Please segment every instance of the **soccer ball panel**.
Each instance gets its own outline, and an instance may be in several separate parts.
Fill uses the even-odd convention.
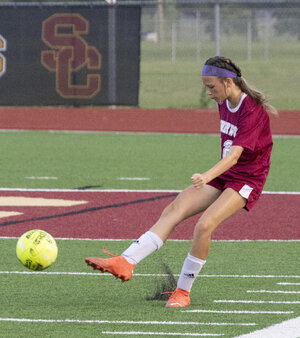
[[[22,235],[17,242],[16,251],[17,256],[21,263],[26,267],[32,270],[43,270],[50,266],[50,265],[54,263],[57,257],[58,249],[55,241],[53,237],[48,233],[42,230],[30,230]]]

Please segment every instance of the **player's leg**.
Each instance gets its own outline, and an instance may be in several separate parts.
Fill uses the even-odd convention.
[[[220,196],[217,200],[206,209],[195,226],[193,240],[191,250],[184,262],[180,276],[177,284],[177,288],[170,298],[166,305],[168,307],[181,307],[189,305],[190,302],[189,295],[193,283],[206,261],[210,249],[211,235],[218,225],[233,215],[245,206],[246,200],[233,189],[227,188]]]
[[[214,230],[224,221],[232,216],[238,211],[244,208],[246,204],[247,200],[243,197],[236,191],[230,188],[226,188],[217,200],[211,205],[207,209],[200,218],[195,227],[194,232],[192,246],[190,254],[205,261],[206,260],[210,249],[211,236]]]
[[[154,233],[158,236],[165,242],[170,234],[179,223],[184,220],[205,210],[221,195],[221,191],[211,186],[207,185],[200,189],[196,189],[192,186],[190,186],[181,192],[163,211],[160,217],[156,223],[151,227],[149,231]]]
[[[221,192],[215,188],[207,185],[202,189],[198,190],[191,186],[182,191],[164,210],[158,221],[152,226],[150,230],[145,233],[133,243],[123,252],[121,256],[108,259],[104,259],[95,257],[91,257],[86,259],[87,264],[103,272],[107,271],[124,281],[130,279],[135,265],[143,259],[161,247],[177,224],[183,220],[206,209],[206,208],[218,198]]]
[[[206,186],[199,190],[195,189],[192,185],[184,190],[165,208],[157,222],[145,233],[140,238],[130,245],[130,247],[121,254],[132,264],[136,264],[153,252],[159,249],[167,239],[176,226],[183,220],[204,210],[217,199],[222,192],[211,186]]]

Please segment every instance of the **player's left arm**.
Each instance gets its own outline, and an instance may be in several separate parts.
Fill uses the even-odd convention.
[[[230,150],[227,155],[223,158],[215,165],[207,171],[201,174],[199,173],[193,174],[191,178],[192,183],[194,187],[198,189],[202,188],[205,184],[209,182],[218,176],[222,174],[236,164],[242,153],[244,149],[243,147],[239,146],[231,146]]]

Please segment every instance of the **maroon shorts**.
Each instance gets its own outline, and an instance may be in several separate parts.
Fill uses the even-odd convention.
[[[255,188],[251,187],[247,184],[245,182],[237,181],[224,180],[218,177],[207,183],[207,184],[214,187],[219,190],[225,190],[226,188],[230,188],[236,191],[243,197],[248,200],[244,208],[248,211],[253,207],[258,200],[261,194],[261,191],[259,191]]]

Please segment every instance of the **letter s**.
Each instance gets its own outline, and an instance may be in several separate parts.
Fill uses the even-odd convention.
[[[6,59],[4,55],[1,52],[6,51],[7,47],[7,43],[4,37],[0,34],[0,77],[6,72]]]

